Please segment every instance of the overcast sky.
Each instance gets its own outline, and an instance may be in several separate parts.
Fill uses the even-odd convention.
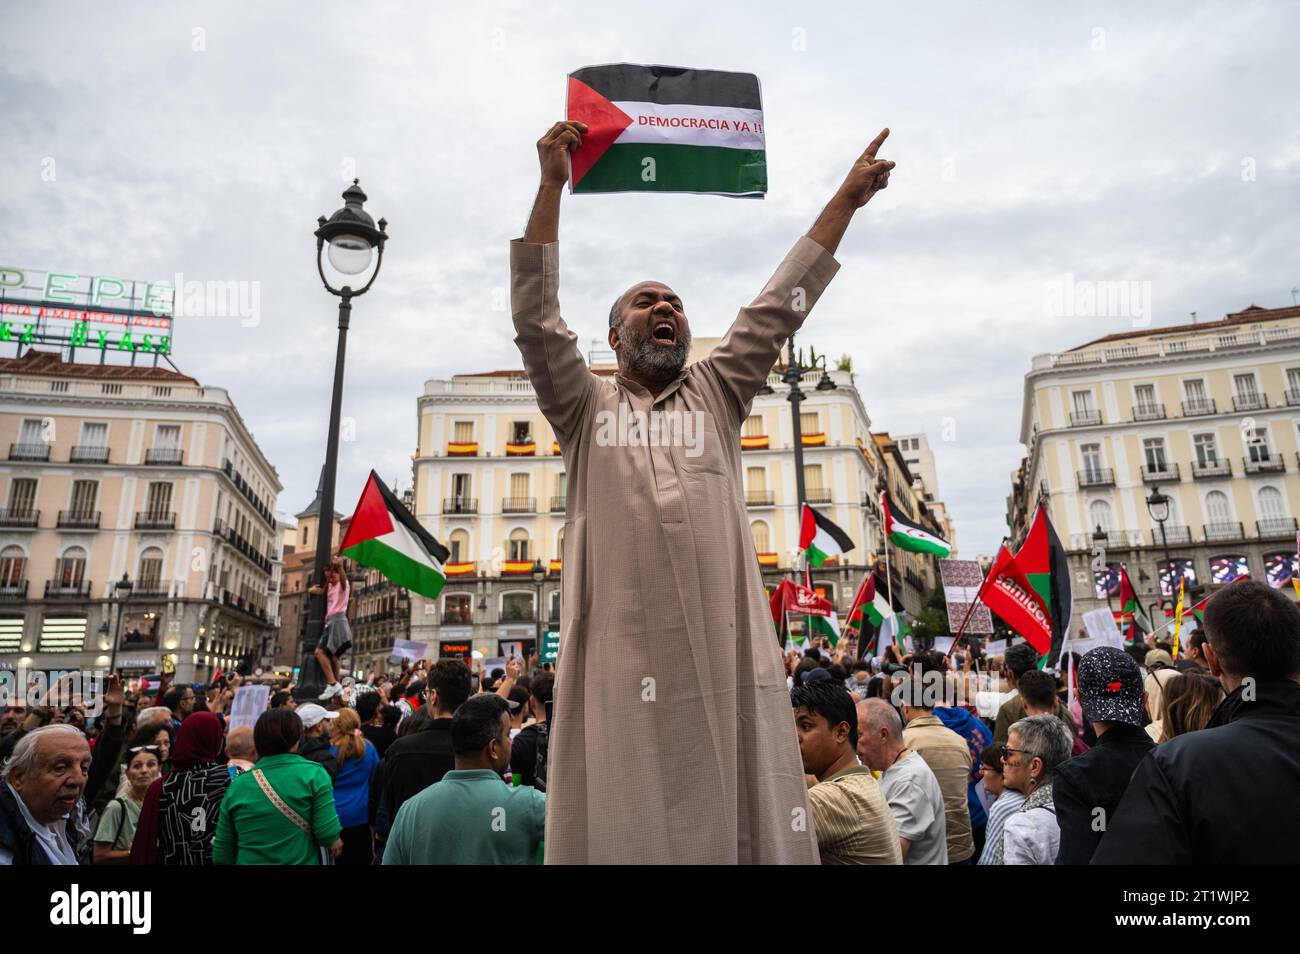
[[[561,299],[583,343],[602,333],[610,299],[638,278],[663,278],[683,296],[696,336],[721,334],[828,198],[851,161],[884,124],[893,130],[883,155],[899,162],[888,189],[859,214],[838,254],[843,267],[800,337],[820,351],[851,354],[874,429],[928,433],[964,555],[993,551],[1004,532],[1009,476],[1024,452],[1018,441],[1023,378],[1031,357],[1132,327],[1133,318],[1054,317],[1046,293],[1065,280],[1149,282],[1154,324],[1214,319],[1250,304],[1288,306],[1300,277],[1295,225],[1300,203],[1300,72],[1295,67],[1300,8],[1291,3],[932,5],[809,3],[690,3],[592,4],[260,3],[141,4],[98,2],[11,6],[0,34],[1,180],[4,184],[0,264],[129,277],[259,283],[260,316],[178,320],[173,360],[202,383],[226,387],[286,487],[278,506],[292,514],[310,502],[323,456],[335,340],[335,301],[318,285],[312,231],[355,171],[392,235],[382,275],[354,310],[343,414],[355,420],[355,439],[341,446],[338,510],[349,512],[370,466],[408,486],[416,434],[416,399],[426,378],[519,365],[505,302],[508,239],[520,235],[536,183],[535,139],[563,112],[565,73],[587,64],[653,63],[755,72],[763,83],[770,184],[766,201],[651,195],[565,197]]]

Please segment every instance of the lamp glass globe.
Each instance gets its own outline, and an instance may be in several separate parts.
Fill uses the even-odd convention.
[[[341,235],[330,241],[328,251],[328,259],[333,268],[342,274],[355,275],[363,272],[369,267],[373,251],[369,243],[359,237],[352,235]]]

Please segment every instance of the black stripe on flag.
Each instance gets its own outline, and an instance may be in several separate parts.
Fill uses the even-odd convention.
[[[940,539],[937,534],[920,524],[909,519],[895,504],[886,491],[885,499],[889,509],[889,513],[891,522]]]
[[[809,506],[811,512],[817,525],[836,541],[843,553],[854,549],[855,545],[847,534],[827,517],[815,509]]]
[[[684,104],[740,108],[758,110],[762,108],[758,78],[753,74],[661,66],[646,66],[629,64],[583,67],[570,74],[611,101],[644,102],[659,104]]]
[[[451,552],[431,535],[386,485],[372,469],[371,476],[380,492],[391,515],[408,529],[441,564],[445,564]]]

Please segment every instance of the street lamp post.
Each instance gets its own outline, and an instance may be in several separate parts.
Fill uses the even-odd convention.
[[[806,500],[806,493],[803,464],[802,425],[800,414],[800,404],[806,396],[799,386],[803,375],[820,367],[823,373],[816,387],[818,391],[834,390],[837,386],[828,373],[824,356],[812,359],[810,365],[804,366],[800,363],[795,350],[793,334],[787,341],[787,365],[781,379],[789,388],[788,399],[791,404],[797,494],[800,511]],[[764,395],[769,395],[775,392],[765,383],[758,393]]]
[[[1151,493],[1146,500],[1149,513],[1153,520],[1158,524],[1165,558],[1165,571],[1171,571],[1171,562],[1166,533],[1165,524],[1170,515],[1170,506],[1171,498],[1161,492],[1157,486],[1153,485]],[[1163,593],[1160,586],[1162,575],[1158,571],[1157,576],[1157,588],[1163,598]],[[1173,582],[1171,577],[1170,584],[1172,590]]]
[[[1106,550],[1109,534],[1098,524],[1092,536],[1094,550],[1101,554],[1101,569],[1105,583],[1108,608],[1112,608],[1109,569],[1109,565],[1106,558]]]
[[[532,577],[536,585],[537,590],[535,639],[534,652],[540,653],[542,641],[543,584],[547,575],[547,570],[538,556],[534,562],[532,570]]]
[[[373,284],[382,266],[387,221],[381,217],[377,224],[362,207],[367,198],[355,178],[352,185],[342,193],[345,205],[328,219],[320,216],[316,232],[318,272],[326,290],[339,298],[338,337],[319,516],[318,537],[311,583],[322,586],[320,594],[311,598],[301,679],[304,696],[312,695],[320,682],[312,649],[318,641],[323,628],[327,596],[324,586],[324,572],[329,562],[333,544],[332,535],[339,432],[347,333],[349,325],[352,299],[366,293]],[[357,291],[347,284],[335,289],[323,270],[322,252],[328,242],[327,256],[334,269],[345,276],[358,275],[366,271],[377,251],[374,270],[366,284]]]
[[[121,635],[125,601],[133,590],[133,585],[129,580],[125,571],[120,581],[114,584],[114,601],[117,605],[117,617],[116,624],[113,628],[113,638],[109,671],[110,675],[116,672],[116,657]]]

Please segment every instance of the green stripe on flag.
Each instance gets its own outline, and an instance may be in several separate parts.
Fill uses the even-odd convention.
[[[428,599],[436,599],[445,582],[445,576],[431,566],[412,559],[398,550],[380,542],[378,537],[360,542],[342,551],[343,555],[364,565],[378,570],[395,585],[412,591]]]
[[[765,153],[761,151],[691,145],[637,143],[614,144],[607,149],[573,189],[574,193],[622,191],[669,191],[737,193],[764,192],[767,187]],[[646,159],[653,159],[653,165],[647,164]]]

